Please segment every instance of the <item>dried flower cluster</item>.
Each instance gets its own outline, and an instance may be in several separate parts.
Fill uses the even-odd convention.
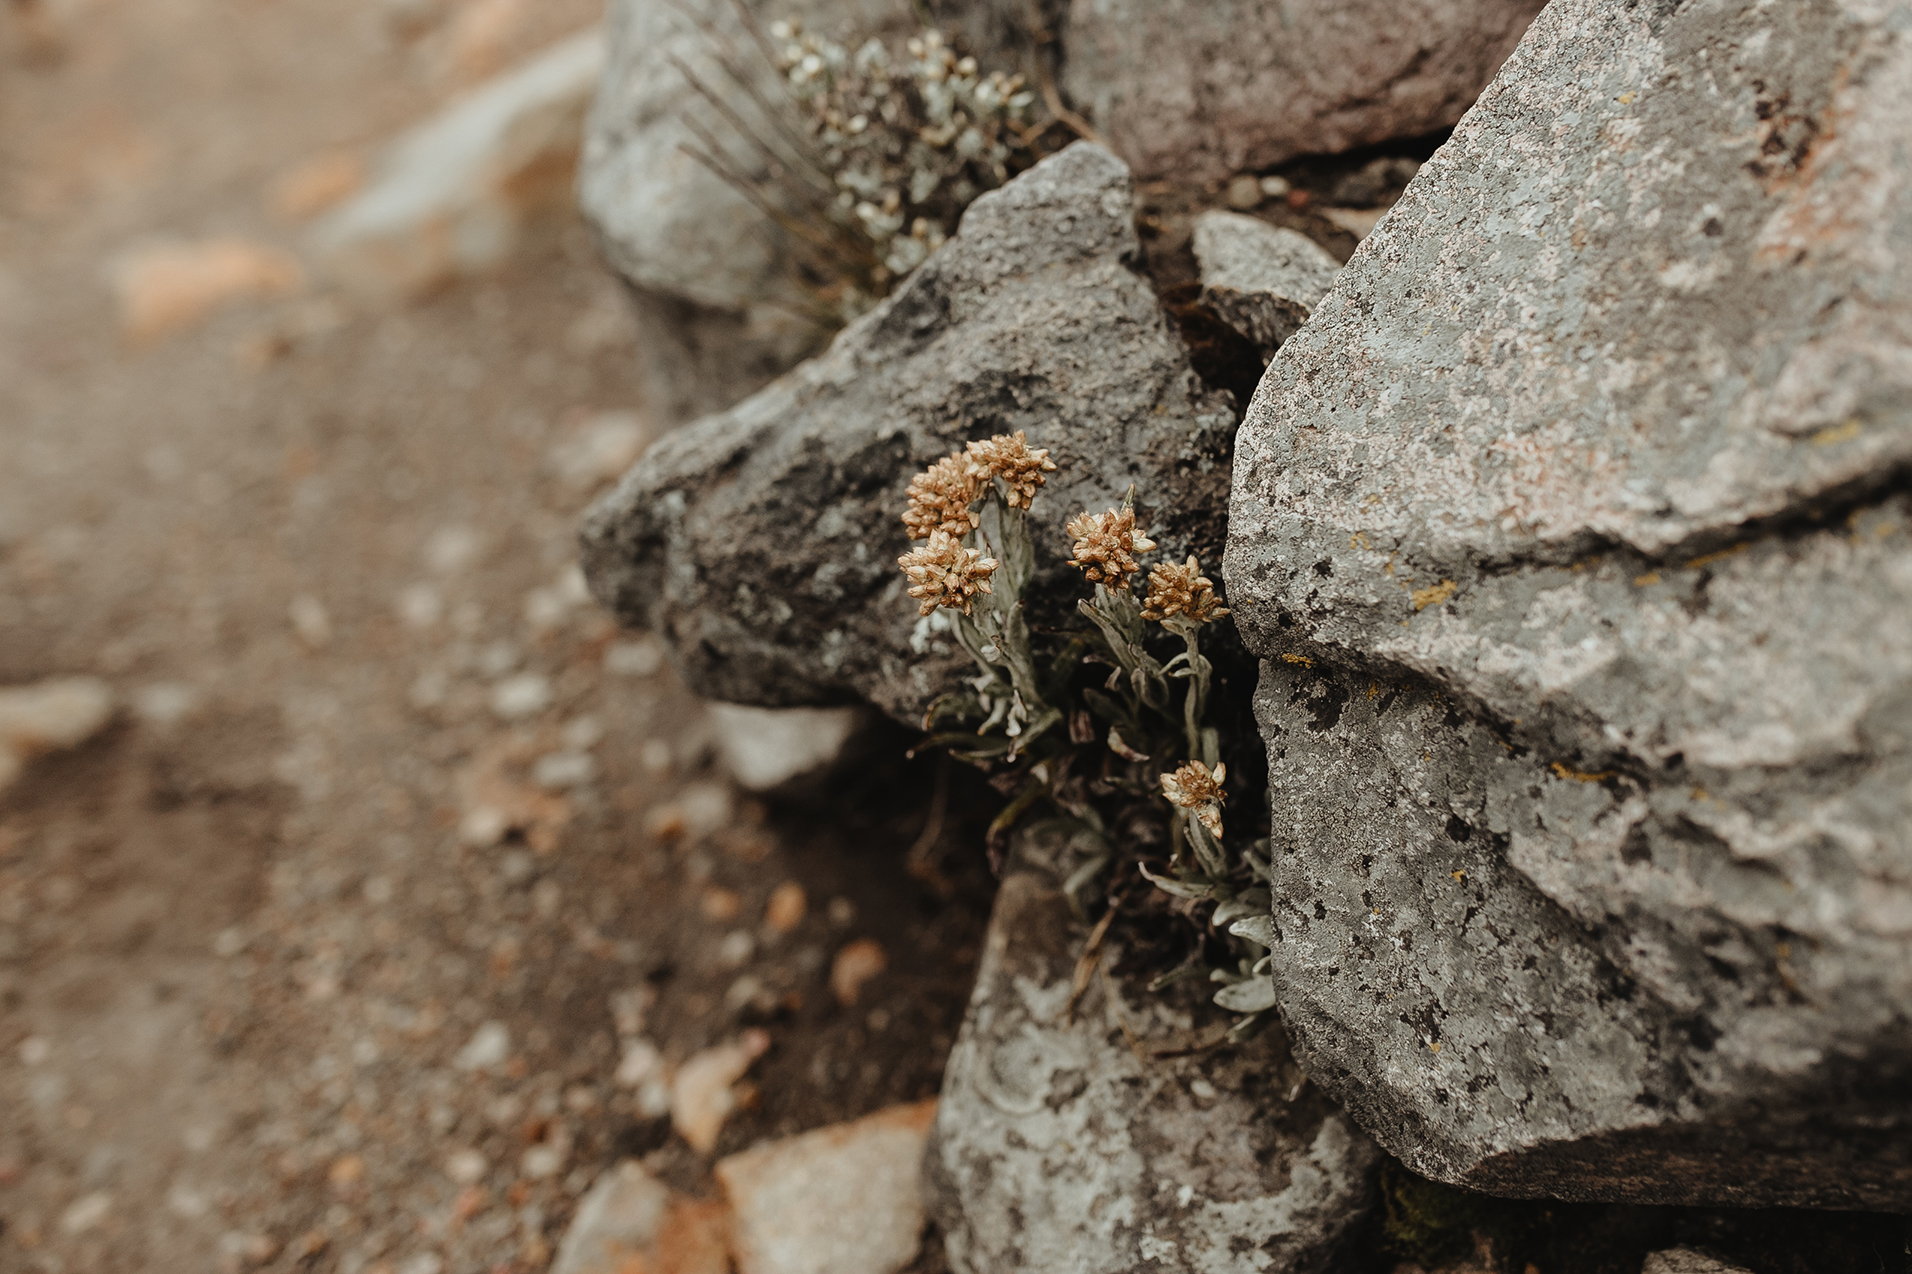
[[[1171,773],[1162,775],[1161,784],[1164,795],[1174,804],[1193,811],[1200,823],[1218,838],[1223,834],[1220,806],[1225,799],[1226,764],[1218,764],[1212,772],[1199,760],[1192,760]]]
[[[962,212],[972,200],[1035,161],[1029,112],[1035,95],[1023,87],[1022,77],[982,72],[973,57],[960,56],[941,32],[930,28],[908,42],[901,59],[874,37],[853,51],[786,21],[771,26],[776,60],[797,103],[826,175],[835,184],[836,213],[874,246],[877,262],[869,280],[879,296],[928,257],[954,230]]]
[[[1049,458],[1049,450],[1027,446],[1026,431],[1019,430],[1013,435],[1001,435],[968,444],[965,455],[970,472],[978,481],[985,482],[992,478],[1000,479],[1006,487],[1006,503],[1011,507],[1030,508],[1036,493],[1046,482],[1046,474],[1058,468]]]
[[[1201,625],[1211,623],[1230,613],[1214,595],[1212,581],[1201,574],[1197,558],[1191,554],[1183,564],[1165,563],[1156,565],[1150,572],[1148,598],[1141,615],[1146,619],[1159,622],[1180,617]]]
[[[939,460],[911,480],[908,490],[908,506],[902,519],[910,540],[927,539],[937,530],[959,538],[979,526],[980,519],[971,507],[981,495],[981,484],[973,468],[963,454],[953,454]]]
[[[900,556],[898,561],[910,583],[907,594],[919,601],[919,614],[927,616],[940,606],[970,614],[976,594],[993,592],[989,578],[999,563],[977,549],[965,547],[957,538],[941,529],[929,533],[927,545]]]
[[[982,519],[972,506],[988,492],[992,480],[1001,479],[1006,492],[1005,501],[1011,508],[1029,509],[1036,492],[1046,483],[1046,473],[1056,471],[1047,449],[1028,447],[1025,430],[1011,435],[997,435],[987,440],[968,443],[966,450],[945,456],[911,479],[907,493],[908,505],[902,519],[909,539],[925,539],[940,530],[958,539],[979,527]]]
[[[1136,529],[1132,506],[1095,514],[1081,513],[1067,523],[1066,532],[1074,543],[1069,564],[1081,568],[1088,580],[1116,589],[1128,589],[1128,577],[1141,569],[1134,555],[1152,550],[1156,545]]]

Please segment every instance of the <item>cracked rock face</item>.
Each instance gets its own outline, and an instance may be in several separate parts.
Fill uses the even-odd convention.
[[[735,407],[663,438],[583,521],[583,565],[594,593],[626,622],[665,634],[687,684],[705,697],[771,707],[869,701],[909,723],[970,664],[936,615],[920,620],[894,559],[908,547],[900,520],[910,476],[967,441],[1022,429],[1060,465],[1035,503],[1037,576],[1029,591],[1034,622],[1062,622],[1086,587],[1070,567],[1063,523],[1073,512],[1111,507],[1136,482],[1139,510],[1167,560],[1193,551],[1215,561],[1222,536],[1234,400],[1200,385],[1149,284],[1129,267],[1138,252],[1128,169],[1106,150],[1080,142],[972,204],[956,236],[874,311],[845,330],[827,351]]]
[[[945,1231],[951,1266],[963,1274],[1067,1270],[1088,1274],[1121,1274],[1140,1269],[1210,1274],[1244,1269],[1279,1274],[1326,1269],[1370,1203],[1378,1152],[1350,1121],[1304,1081],[1274,1030],[1247,1046],[1163,1060],[1151,1055],[1210,1038],[1226,1022],[1198,996],[1151,993],[1119,975],[1095,979],[1069,1018],[1072,973],[1087,934],[1072,922],[1065,897],[1048,876],[1020,871],[1002,882],[968,1016],[948,1066],[925,1171],[932,1211]],[[1104,966],[1114,967],[1118,954],[1105,950]]]
[[[1065,86],[1141,176],[1199,182],[1274,165],[1300,154],[1330,153],[1440,129],[1458,120],[1518,41],[1542,0],[1125,0],[1072,0],[1065,38]]]
[[[1497,1192],[1587,1198],[1902,1209],[1912,1203],[1912,504],[1912,151],[1912,6],[1901,3],[1669,4],[1557,0],[1270,368],[1242,429],[1225,575],[1244,636],[1266,661],[1257,707],[1270,753],[1278,874],[1276,972],[1297,1054],[1381,1142],[1419,1172]]]

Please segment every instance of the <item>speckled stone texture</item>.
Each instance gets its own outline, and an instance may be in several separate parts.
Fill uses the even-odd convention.
[[[1073,968],[1087,938],[1050,876],[1015,871],[1001,885],[967,1019],[948,1065],[925,1173],[932,1212],[946,1233],[950,1266],[960,1274],[1069,1271],[1073,1274],[1124,1274],[1137,1270],[1206,1274],[1248,1270],[1281,1274],[1328,1269],[1371,1202],[1378,1152],[1290,1061],[1277,1028],[1242,1049],[1198,1050],[1173,1059],[1153,1056],[1208,1040],[1226,1023],[1201,994],[1152,993],[1124,975],[1097,977],[1069,1015]],[[1116,968],[1120,954],[1114,934],[1103,965]]]
[[[1141,176],[1199,182],[1275,165],[1298,155],[1337,152],[1394,138],[1422,135],[1451,124],[1461,116],[1518,41],[1542,0],[1072,0],[1066,33],[1064,86]]]
[[[1419,1172],[1501,1193],[1901,1210],[1912,1205],[1912,264],[1912,4],[1825,0],[1778,5],[1554,0],[1475,108],[1353,257],[1330,295],[1272,363],[1241,432],[1225,575],[1244,636],[1265,660],[1258,708],[1270,754],[1279,883],[1274,960],[1297,1056],[1382,1143]]]
[[[1114,505],[1133,482],[1140,484],[1138,507],[1165,555],[1220,556],[1234,400],[1200,385],[1149,284],[1129,266],[1138,252],[1128,170],[1107,150],[1080,142],[972,204],[956,236],[881,306],[843,332],[828,351],[730,410],[663,438],[583,520],[583,563],[594,594],[627,622],[663,633],[690,688],[710,698],[775,707],[867,700],[909,723],[969,665],[939,614],[920,620],[894,559],[908,547],[900,519],[910,476],[970,440],[1021,429],[1060,466],[1035,504],[1037,576],[1029,591],[1034,622],[1063,622],[1084,590],[1061,527],[1071,513]]]

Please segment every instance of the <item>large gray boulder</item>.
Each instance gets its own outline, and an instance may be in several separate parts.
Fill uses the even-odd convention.
[[[687,684],[706,697],[770,707],[867,700],[909,722],[969,664],[938,613],[920,620],[894,559],[908,546],[900,520],[911,475],[969,440],[1021,429],[1060,466],[1035,504],[1038,577],[1030,590],[1036,620],[1064,621],[1087,588],[1066,561],[1065,518],[1078,511],[1110,507],[1136,482],[1144,520],[1166,554],[1220,554],[1234,402],[1201,386],[1147,281],[1129,267],[1138,251],[1127,168],[1106,150],[1081,142],[972,204],[955,236],[878,308],[842,332],[828,351],[735,407],[664,438],[584,519],[583,564],[594,593],[626,622],[664,633]]]
[[[1071,1014],[1073,973],[1087,938],[1052,877],[1018,870],[1001,885],[968,1015],[948,1065],[927,1163],[926,1186],[957,1274],[1199,1272],[1243,1269],[1282,1274],[1326,1269],[1362,1220],[1372,1198],[1379,1151],[1306,1078],[1288,1057],[1278,1028],[1243,1048],[1201,1049],[1228,1023],[1203,992],[1149,993],[1135,974],[1094,976]],[[1112,934],[1101,965],[1120,967],[1119,936]]]
[[[1457,121],[1515,45],[1544,0],[1072,0],[1067,31],[1064,86],[1141,176],[1199,182],[1280,163],[1297,155],[1329,153],[1433,131]]]
[[[1912,145],[1912,4],[1556,1],[1272,364],[1241,431],[1225,575],[1244,636],[1266,661],[1257,705],[1269,750],[1276,845],[1275,976],[1298,1058],[1387,1147],[1420,1173],[1505,1194],[1904,1210],[1912,1204],[1912,497]]]

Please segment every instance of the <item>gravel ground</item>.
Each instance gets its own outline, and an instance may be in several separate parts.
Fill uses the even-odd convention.
[[[706,1192],[709,1162],[753,1142],[933,1095],[971,977],[989,894],[959,779],[942,870],[905,870],[936,775],[880,734],[818,804],[761,802],[733,789],[713,758],[709,720],[642,641],[614,632],[571,575],[573,520],[601,476],[573,462],[594,426],[644,420],[627,318],[582,226],[549,225],[505,274],[401,307],[363,309],[317,294],[239,305],[157,345],[123,341],[107,274],[118,253],[152,239],[237,234],[294,248],[298,229],[268,214],[273,181],[310,155],[386,137],[498,62],[591,21],[589,3],[158,0],[14,0],[0,11],[0,685],[71,673],[105,677],[125,706],[110,728],[81,749],[36,760],[0,803],[0,1271],[370,1270],[385,1274],[544,1269],[580,1192],[618,1156],[640,1154],[679,1189]],[[770,1036],[748,1099],[707,1156],[672,1135],[654,1092],[617,1081],[618,1063],[642,1040],[672,1064],[756,1026]],[[888,960],[849,1008],[829,988],[836,953],[867,940]]]

